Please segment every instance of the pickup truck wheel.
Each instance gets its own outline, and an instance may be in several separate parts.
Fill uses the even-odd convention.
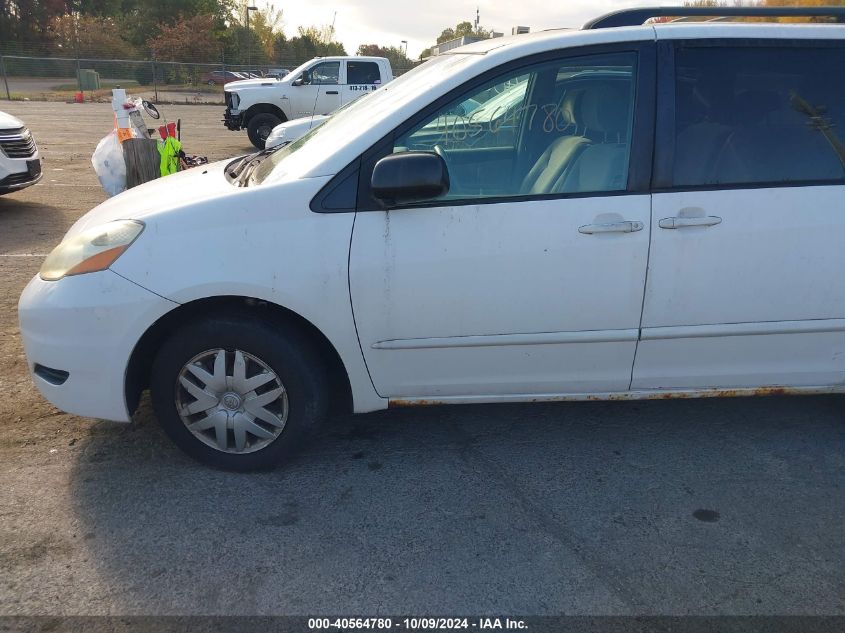
[[[154,361],[151,377],[151,398],[159,423],[175,443],[190,456],[209,466],[238,471],[251,471],[277,466],[316,430],[328,410],[328,378],[317,351],[296,330],[237,314],[217,317],[190,324],[173,334],[161,347]]]
[[[283,121],[275,115],[268,113],[258,113],[250,118],[247,128],[248,136],[251,143],[257,148],[261,150],[265,149],[265,143],[273,128]]]

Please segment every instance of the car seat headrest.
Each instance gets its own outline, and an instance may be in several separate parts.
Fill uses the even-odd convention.
[[[611,85],[607,84],[591,86],[586,90],[580,104],[580,124],[585,126],[589,130],[612,135],[620,135],[627,131],[629,118],[630,106],[629,85]]]

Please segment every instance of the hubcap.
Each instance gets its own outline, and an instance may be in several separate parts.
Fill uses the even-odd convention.
[[[198,354],[184,365],[177,378],[175,403],[179,416],[190,432],[208,446],[226,453],[250,453],[264,448],[278,438],[285,426],[288,415],[288,401],[285,389],[277,374],[259,358],[240,350],[213,349]]]

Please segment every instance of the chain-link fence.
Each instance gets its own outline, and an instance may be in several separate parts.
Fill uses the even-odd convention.
[[[144,60],[64,57],[0,53],[0,98],[12,100],[83,101],[110,101],[111,89],[117,87],[126,88],[131,94],[161,103],[224,104],[223,82],[262,76],[280,69],[292,70],[308,60],[284,60],[271,64],[227,64],[223,58],[217,62],[195,62],[161,61],[153,58]],[[393,71],[396,77],[409,69],[394,67]]]

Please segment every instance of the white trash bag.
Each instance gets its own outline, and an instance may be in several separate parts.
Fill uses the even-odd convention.
[[[114,196],[126,190],[127,175],[125,162],[121,144],[118,140],[116,132],[112,131],[99,142],[92,156],[92,163],[101,185],[109,196]]]

